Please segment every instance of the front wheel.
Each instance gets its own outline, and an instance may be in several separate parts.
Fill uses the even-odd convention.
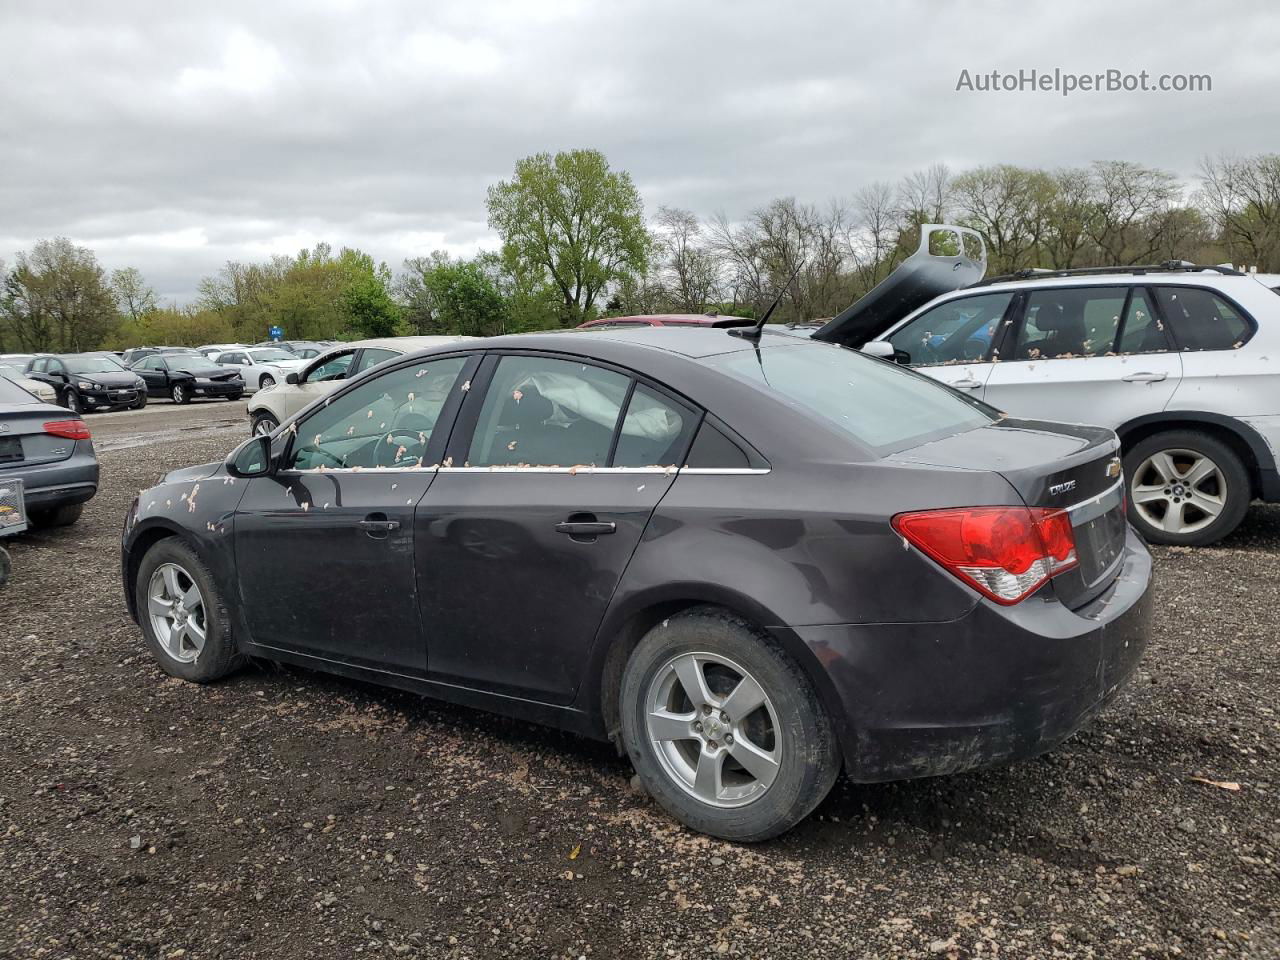
[[[141,410],[146,407],[148,400],[147,394],[145,392],[141,392],[137,400],[128,407],[133,410]]]
[[[63,397],[62,406],[73,413],[78,414],[82,413],[82,405],[77,393],[72,389],[68,388],[65,392]]]
[[[701,608],[663,622],[648,633],[633,652],[624,671],[620,704],[623,741],[639,776],[651,794],[668,812],[692,829],[731,841],[761,841],[785,832],[810,813],[829,792],[841,768],[834,728],[810,681],[796,663],[767,636],[731,613],[713,608]]]
[[[147,644],[162,670],[175,677],[202,683],[218,680],[236,669],[243,660],[236,650],[229,620],[222,596],[210,572],[192,549],[178,538],[170,537],[157,542],[142,559],[135,584],[135,603]]]
[[[171,392],[172,401],[176,404],[184,405],[190,402],[190,396],[188,390],[185,385],[179,383],[172,385]]]
[[[1130,519],[1149,541],[1162,544],[1202,546],[1214,543],[1232,532],[1242,520],[1251,501],[1252,489],[1249,475],[1239,455],[1225,443],[1201,431],[1176,430],[1155,434],[1134,445],[1125,456]]]
[[[251,433],[256,436],[264,436],[269,435],[275,431],[279,426],[279,422],[270,412],[258,412],[253,415],[251,423]]]

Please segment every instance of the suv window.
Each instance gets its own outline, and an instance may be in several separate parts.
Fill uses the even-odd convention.
[[[1101,356],[1112,352],[1128,292],[1127,287],[1102,287],[1096,288],[1060,287],[1033,291],[1029,296],[1014,355],[1014,359],[1025,360]]]
[[[1222,350],[1239,348],[1252,336],[1252,328],[1249,322],[1225,300],[1208,290],[1194,287],[1156,287],[1156,295],[1162,314],[1172,329],[1173,337],[1181,351]]]
[[[505,356],[500,359],[482,406],[466,462],[472,466],[546,466],[607,465],[613,436],[630,381],[627,376],[584,363],[543,357]]]
[[[789,406],[802,406],[813,416],[829,422],[875,453],[883,455],[987,425],[995,419],[994,411],[951,390],[933,379],[869,357],[855,351],[810,342],[796,341],[794,345],[730,353],[708,358],[705,362],[778,398]]]
[[[358,363],[353,373],[359,373],[387,360],[400,355],[396,351],[379,348],[364,348],[361,353]]]
[[[1153,353],[1169,350],[1169,344],[1163,325],[1156,316],[1147,291],[1141,288],[1133,288],[1122,326],[1116,353],[1125,354]]]
[[[460,372],[466,364],[466,357],[451,357],[389,371],[375,377],[316,411],[299,424],[288,461],[292,469],[401,468],[421,466],[434,426]]]
[[[897,353],[911,366],[927,366],[985,360],[989,354],[995,334],[1013,296],[1011,291],[958,298],[942,304],[916,317],[888,338]]]
[[[323,363],[311,369],[303,379],[307,382],[318,382],[344,379],[354,357],[354,349],[330,358]]]

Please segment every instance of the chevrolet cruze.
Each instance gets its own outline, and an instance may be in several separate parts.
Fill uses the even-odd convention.
[[[162,670],[203,683],[227,675],[248,655],[299,664],[542,722],[619,743],[656,800],[687,825],[724,838],[759,841],[789,828],[819,804],[840,772],[859,782],[950,773],[1037,754],[1058,744],[1113,696],[1133,670],[1147,639],[1150,555],[1126,521],[1116,435],[1108,429],[1011,419],[931,379],[839,346],[748,329],[650,329],[510,336],[446,344],[387,362],[318,399],[270,435],[252,437],[224,462],[178,470],[133,501],[122,540],[125,598]]]

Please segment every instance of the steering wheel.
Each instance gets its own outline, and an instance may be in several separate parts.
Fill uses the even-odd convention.
[[[345,468],[346,464],[340,458],[321,447],[312,447],[307,450],[312,462],[312,470],[317,464],[313,463],[318,457],[328,461],[331,466],[340,469]]]
[[[374,458],[377,466],[386,467],[399,467],[407,464],[396,456],[401,446],[411,450],[418,447],[425,448],[422,432],[403,428],[394,427],[386,434],[382,435],[377,444],[377,451]],[[415,456],[404,458],[416,462],[419,457]]]

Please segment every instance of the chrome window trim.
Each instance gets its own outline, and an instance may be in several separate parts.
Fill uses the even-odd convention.
[[[301,470],[294,469],[278,470],[275,475],[281,477],[300,477],[327,474],[371,474],[440,472],[474,474],[508,473],[525,474],[561,474],[568,475],[591,474],[622,475],[711,475],[752,476],[767,475],[771,473],[771,468],[736,468],[644,467],[599,467],[585,466],[569,467],[513,466],[506,465],[486,467],[429,465],[408,467],[330,467]]]

